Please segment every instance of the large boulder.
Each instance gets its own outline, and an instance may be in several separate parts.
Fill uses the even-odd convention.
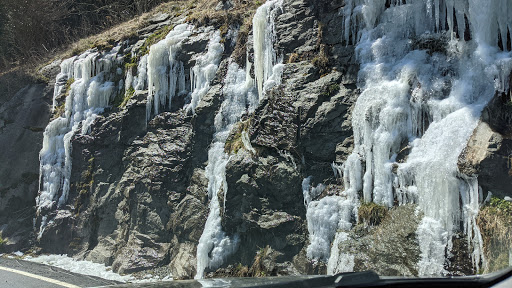
[[[497,94],[495,98],[490,102],[482,114],[481,120],[470,138],[466,147],[459,157],[458,166],[461,172],[469,176],[476,176],[478,180],[478,185],[482,188],[485,193],[490,192],[494,195],[502,198],[506,196],[512,196],[512,192],[509,187],[512,187],[512,136],[512,107],[503,95]]]

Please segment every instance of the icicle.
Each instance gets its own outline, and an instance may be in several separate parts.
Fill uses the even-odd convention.
[[[277,15],[282,9],[283,0],[269,0],[257,9],[253,19],[254,53],[254,57],[255,73],[259,96],[260,101],[265,93],[264,84],[274,73],[274,65],[282,61],[282,59],[278,60],[274,45],[276,34],[274,24],[275,19]],[[275,82],[278,79],[274,79]]]
[[[147,62],[148,56],[147,54],[143,56],[140,59],[137,69],[138,73],[137,77],[134,77],[133,84],[134,82],[133,86],[136,91],[140,91],[144,90],[147,86]]]
[[[480,188],[479,190],[477,177],[470,177],[463,175],[459,175],[465,183],[461,184],[461,196],[463,212],[462,216],[464,232],[466,234],[468,247],[472,247],[473,251],[471,254],[473,265],[476,271],[479,271],[480,265],[485,263],[483,248],[483,240],[478,226],[476,220],[479,210],[480,203],[479,198]]]
[[[172,98],[176,92],[175,78],[180,77],[181,70],[179,61],[175,60],[175,56],[181,48],[181,44],[191,33],[192,26],[185,24],[180,24],[170,31],[166,38],[151,46],[149,54],[147,58],[147,71],[148,91],[146,111],[146,120],[149,121],[153,110],[153,115],[159,114],[161,107],[165,107],[168,101],[170,108],[170,103]],[[137,88],[144,86],[141,77]],[[174,74],[178,71],[178,75]]]

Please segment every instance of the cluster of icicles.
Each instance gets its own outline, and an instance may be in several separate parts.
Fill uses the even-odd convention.
[[[347,0],[338,13],[343,19],[343,42],[354,45],[360,65],[359,84],[361,91],[353,112],[354,150],[343,165],[333,164],[334,175],[343,179],[345,190],[341,195],[314,200],[325,188],[321,183],[313,188],[311,176],[303,180],[302,187],[306,206],[310,244],[307,248],[308,258],[328,261],[328,273],[351,271],[354,265],[354,256],[339,251],[338,244],[346,240],[361,201],[371,201],[390,207],[397,204],[416,203],[423,217],[417,231],[421,254],[418,270],[420,275],[445,275],[446,251],[450,252],[452,237],[461,227],[474,251],[473,258],[475,267],[483,263],[481,238],[475,221],[482,195],[475,177],[465,177],[457,172],[457,159],[478,121],[480,112],[495,92],[508,90],[505,79],[512,67],[509,48],[512,7],[506,0],[493,1],[479,0],[431,0],[425,1]],[[66,205],[71,169],[71,139],[75,133],[86,134],[97,115],[110,105],[115,95],[123,90],[148,91],[146,122],[163,110],[170,110],[173,97],[186,97],[186,105],[182,108],[193,113],[208,90],[218,68],[224,49],[219,32],[206,29],[210,39],[206,52],[194,56],[196,65],[190,69],[190,88],[186,87],[184,63],[177,59],[183,42],[192,34],[195,27],[180,23],[164,39],[150,48],[150,53],[140,58],[135,76],[130,69],[122,80],[122,55],[118,55],[119,46],[104,54],[90,51],[62,62],[55,89],[55,100],[63,91],[69,78],[75,81],[70,85],[63,115],[51,122],[45,130],[43,148],[41,152],[40,192],[37,201],[38,212],[42,217],[40,236],[47,222],[46,211]],[[282,11],[282,0],[272,0],[259,7],[253,19],[254,68],[256,80],[250,78],[251,63],[247,62],[245,71],[233,62],[229,64],[223,88],[224,100],[215,118],[215,134],[208,156],[206,175],[208,179],[209,215],[197,249],[197,278],[202,278],[205,269],[219,267],[228,255],[238,249],[238,237],[229,238],[222,230],[218,192],[228,193],[224,170],[230,157],[224,151],[224,144],[232,127],[246,111],[253,111],[267,90],[280,83],[283,66],[274,48],[276,36],[274,25],[275,16]],[[413,46],[425,39],[445,44],[446,53],[428,53]],[[411,150],[404,162],[397,163],[398,154],[405,146]]]

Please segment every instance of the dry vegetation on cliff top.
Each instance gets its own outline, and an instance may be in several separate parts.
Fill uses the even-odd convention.
[[[13,62],[11,66],[0,65],[0,78],[7,74],[15,71],[22,72],[36,78],[39,77],[34,71],[38,71],[41,67],[48,64],[55,59],[64,59],[80,53],[88,49],[96,47],[100,48],[109,48],[115,43],[127,39],[138,37],[137,32],[140,29],[149,25],[149,20],[158,13],[168,13],[172,18],[181,17],[183,21],[191,23],[198,26],[211,25],[221,30],[221,34],[225,35],[230,26],[240,26],[241,30],[239,34],[240,38],[246,39],[252,24],[250,20],[256,9],[263,1],[252,1],[238,0],[232,1],[233,7],[228,10],[217,10],[216,7],[220,1],[206,0],[192,1],[194,0],[173,0],[160,4],[149,11],[137,16],[133,16],[130,20],[112,26],[99,33],[73,41],[69,41],[51,50],[33,57],[24,57]],[[41,81],[49,80],[40,77]],[[235,51],[242,50],[239,46]]]

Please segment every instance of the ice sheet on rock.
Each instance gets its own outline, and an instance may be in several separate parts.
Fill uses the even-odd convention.
[[[104,108],[110,104],[117,90],[115,83],[109,80],[114,77],[112,71],[123,61],[118,55],[119,46],[104,54],[93,51],[87,51],[80,55],[64,60],[61,64],[61,71],[57,77],[54,99],[62,93],[72,78],[74,82],[69,86],[69,91],[65,101],[65,113],[49,123],[44,132],[43,145],[39,155],[40,159],[40,179],[39,192],[36,199],[37,213],[45,219],[44,211],[57,208],[66,204],[69,190],[69,180],[72,162],[71,155],[71,139],[75,133],[88,134],[90,126],[98,114],[102,113]],[[46,221],[42,221],[40,232],[44,229]]]
[[[211,82],[215,76],[220,61],[225,47],[220,43],[222,39],[218,30],[211,37],[211,39],[208,44],[207,52],[197,57],[195,66],[190,70],[191,88],[191,102],[185,106],[186,110],[195,113],[195,109],[204,95],[207,93]]]
[[[306,254],[309,259],[326,261],[330,258],[331,244],[338,229],[349,230],[352,225],[352,216],[354,213],[354,208],[355,204],[353,199],[341,196],[327,196],[317,201],[313,201],[308,204],[306,213],[310,244],[307,246]]]
[[[137,72],[138,74],[133,79],[132,85],[135,91],[141,91],[147,88],[147,67],[148,53],[140,58],[137,68]]]
[[[325,189],[326,188],[324,184],[320,183],[315,187],[311,187],[311,181],[313,177],[309,175],[309,177],[303,179],[302,186],[304,200],[304,204],[307,208],[309,204],[312,200],[320,195]]]
[[[224,152],[225,143],[233,126],[238,122],[244,113],[253,112],[258,103],[257,93],[254,88],[253,81],[249,75],[250,65],[247,65],[247,70],[240,69],[236,63],[230,63],[228,67],[223,89],[224,99],[220,109],[215,118],[215,132],[213,141],[208,152],[208,163],[205,174],[208,179],[209,213],[204,230],[200,238],[197,249],[197,273],[195,277],[197,280],[203,278],[205,269],[209,268],[213,269],[217,268],[224,263],[226,257],[235,252],[238,248],[238,244],[239,240],[236,234],[231,238],[222,230],[221,217],[221,205],[219,201],[218,194],[221,190],[224,194],[224,200],[228,189],[226,181],[225,169],[229,159],[229,155]]]
[[[274,48],[274,44],[276,39],[275,23],[275,19],[282,10],[283,0],[270,0],[258,8],[253,18],[254,54],[254,67],[259,97],[261,100],[266,90],[280,83],[280,75],[282,72],[282,66],[275,67],[275,65],[281,63],[283,58],[279,58]],[[265,86],[265,82],[269,79],[271,79],[272,83]],[[280,74],[272,77],[275,73]]]
[[[339,244],[343,242],[348,240],[348,233],[346,232],[340,231],[336,233],[333,243],[332,242],[331,255],[327,264],[327,275],[333,275],[338,273],[347,272],[353,272],[354,267],[355,263],[354,262],[355,256],[348,253],[341,252],[339,248]]]

